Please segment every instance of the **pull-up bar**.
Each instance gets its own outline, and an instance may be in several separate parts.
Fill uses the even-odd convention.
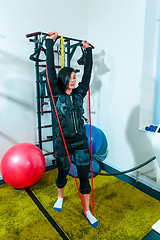
[[[34,33],[26,34],[27,39],[28,38],[39,35],[44,35],[44,40],[46,36],[50,36],[46,33],[42,32],[36,32]],[[63,39],[66,41],[71,41],[69,40],[73,41],[76,41],[81,43],[83,40],[80,40],[68,37],[63,36]],[[94,50],[94,45],[93,47],[90,43],[90,45]],[[58,38],[62,37],[58,35],[58,37],[56,38]]]

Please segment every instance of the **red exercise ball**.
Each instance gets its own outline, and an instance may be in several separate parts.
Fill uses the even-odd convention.
[[[8,150],[3,157],[1,163],[1,173],[4,180],[7,184],[15,188],[26,188],[31,186],[37,182],[42,176],[44,172],[45,168],[45,160],[44,156],[42,152],[38,147],[33,144],[29,143],[21,143],[15,145]]]

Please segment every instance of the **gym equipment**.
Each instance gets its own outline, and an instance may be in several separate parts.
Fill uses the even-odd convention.
[[[21,143],[15,145],[8,150],[4,155],[1,162],[1,173],[4,180],[7,184],[15,188],[21,189],[22,188],[26,188],[31,186],[37,182],[42,176],[44,172],[45,168],[45,160],[44,156],[42,152],[38,147],[33,144],[29,143]]]
[[[108,151],[108,143],[105,135],[102,130],[92,125],[91,124],[92,140],[92,153],[94,157],[94,155],[99,156],[101,156],[101,160],[104,160],[106,158]],[[88,138],[88,145],[90,148],[90,137],[89,139],[90,133],[90,128],[89,124],[85,124],[86,130],[86,134]]]

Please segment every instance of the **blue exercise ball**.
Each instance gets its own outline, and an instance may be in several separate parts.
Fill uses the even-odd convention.
[[[102,146],[103,142],[102,134],[99,128],[95,127],[96,126],[91,125],[91,133],[92,139],[91,137],[92,143],[92,155],[93,155],[99,151]],[[90,149],[90,126],[89,124],[85,124],[86,131],[86,135],[88,139],[88,145]]]
[[[94,155],[95,158],[99,161],[100,161],[100,162],[105,160],[108,154],[108,142],[106,137],[102,130],[98,129],[101,131],[102,140],[102,144],[100,150],[99,148],[99,152],[98,150]]]

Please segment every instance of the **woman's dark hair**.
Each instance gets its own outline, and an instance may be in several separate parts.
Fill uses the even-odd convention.
[[[58,74],[58,85],[61,91],[64,92],[65,92],[65,91],[68,87],[69,86],[69,82],[71,75],[72,72],[76,72],[75,71],[73,68],[69,67],[65,67],[61,69]]]

